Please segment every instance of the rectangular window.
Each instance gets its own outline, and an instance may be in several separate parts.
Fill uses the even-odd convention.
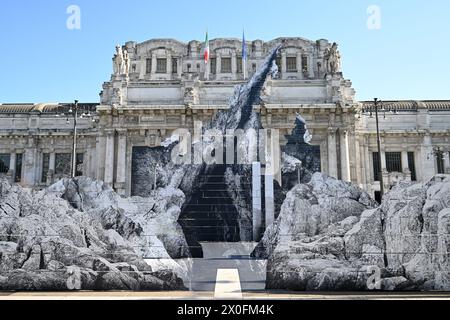
[[[9,170],[10,160],[11,155],[9,154],[0,154],[0,173],[3,174],[7,174]]]
[[[15,182],[20,182],[22,178],[22,166],[23,160],[22,162],[23,156],[23,154],[19,153],[17,154],[16,155],[16,160],[15,177]]]
[[[308,71],[308,60],[307,56],[303,55],[302,58],[301,65],[302,63],[302,72],[305,73]]]
[[[70,175],[71,171],[71,153],[57,153],[55,156],[55,174],[58,175]]]
[[[152,60],[151,58],[147,58],[146,61],[146,73],[149,74],[151,73],[152,65]]]
[[[232,69],[231,68],[231,58],[221,58],[221,73],[231,73]]]
[[[374,152],[372,153],[373,157],[373,165],[374,181],[380,181],[381,170],[381,166],[380,159],[378,152]]]
[[[178,72],[177,68],[178,60],[177,58],[172,58],[172,73],[175,74]]]
[[[49,170],[50,154],[48,153],[44,153],[43,156],[42,168],[41,181],[42,183],[46,183],[47,179],[47,175]]]
[[[84,155],[83,153],[82,153],[77,153],[76,158],[76,171],[75,175],[78,176],[82,176],[83,174]]]
[[[415,166],[415,157],[414,152],[408,152],[408,167],[411,173],[411,180],[413,181],[417,181]]]
[[[439,150],[436,154],[437,166],[437,173],[439,174],[443,174],[445,173],[444,162],[444,152],[440,151]]]
[[[286,61],[287,72],[297,72],[297,61],[296,57],[288,57],[287,56]]]
[[[211,58],[210,61],[210,73],[212,74],[216,74],[216,58]]]
[[[386,170],[389,172],[402,172],[401,152],[387,152],[385,153],[386,157]]]
[[[166,73],[167,71],[167,59],[165,58],[157,58],[156,74],[157,73]]]
[[[243,67],[242,63],[243,63],[242,57],[237,57],[237,72],[238,74],[243,73]]]

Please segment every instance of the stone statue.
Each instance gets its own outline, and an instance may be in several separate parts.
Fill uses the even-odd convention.
[[[341,56],[338,47],[337,43],[333,43],[332,47],[328,49],[328,47],[325,51],[325,58],[327,73],[334,74],[341,71],[340,70],[341,66],[340,65]]]
[[[124,71],[122,72],[126,75],[130,74],[129,73],[130,67],[130,58],[127,50],[124,50],[123,53],[124,67]]]
[[[113,66],[114,74],[116,75],[123,74],[124,68],[124,59],[123,52],[121,46],[117,45],[116,48],[116,54],[114,55],[113,62]]]

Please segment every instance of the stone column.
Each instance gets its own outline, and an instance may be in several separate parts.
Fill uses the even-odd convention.
[[[381,155],[379,155],[380,159],[381,167],[381,172],[383,173],[387,173],[386,158],[385,150],[383,147],[381,150]]]
[[[349,130],[345,129],[344,130],[340,130],[340,145],[341,175],[341,179],[344,181],[351,182],[350,171],[349,146],[348,139],[348,131]]]
[[[139,79],[144,79],[146,74],[147,62],[146,58],[145,58],[140,61],[140,70]]]
[[[260,234],[262,222],[262,218],[261,185],[261,163],[257,162],[253,162],[252,167],[252,210],[253,232],[253,241],[260,241]]]
[[[336,129],[334,128],[329,128],[328,131],[328,174],[332,177],[338,178],[337,164],[337,160],[336,139]]]
[[[221,72],[221,56],[219,52],[216,56],[216,76],[220,74]]]
[[[177,57],[177,75],[179,79],[181,78],[182,74],[182,59],[181,55],[178,59]]]
[[[106,140],[105,162],[105,164],[104,182],[110,186],[113,186],[114,172],[114,157],[115,135],[115,131],[111,129],[106,132],[107,135]]]
[[[422,163],[420,164],[421,168],[422,177],[419,179],[426,181],[430,179],[435,175],[436,171],[436,158],[433,154],[431,137],[429,133],[424,135],[423,142],[421,148],[421,157]]]
[[[411,173],[409,169],[408,162],[408,153],[406,147],[401,153],[402,173],[403,171],[404,177],[407,181],[410,181],[411,179]]]
[[[265,230],[274,222],[275,216],[274,194],[274,176],[269,173],[265,175],[265,226]]]
[[[13,179],[15,180],[16,163],[17,156],[15,151],[11,153],[10,156],[9,170],[11,171],[13,175]]]
[[[281,73],[283,80],[286,73],[287,68],[286,59],[286,52],[282,52],[281,57]]]
[[[364,144],[364,138],[365,137],[361,136],[360,137],[359,143],[360,141],[359,150],[360,154],[359,161],[359,166],[361,182],[363,189],[366,189],[366,185],[368,182],[368,178],[366,174],[367,172],[367,168],[365,168],[369,166],[369,163],[366,157],[366,148]]]
[[[55,152],[51,152],[49,155],[49,170],[53,170],[54,172],[55,168],[56,158],[56,154]]]
[[[297,52],[296,61],[296,68],[300,79],[303,79],[304,77],[302,70],[302,54],[301,52]]]
[[[403,173],[410,173],[408,162],[408,153],[406,149],[401,152],[401,157],[402,167]]]
[[[35,185],[37,181],[37,168],[38,154],[37,149],[34,143],[33,138],[29,138],[28,145],[24,152],[23,175],[23,184],[28,187],[31,187]]]
[[[168,75],[171,77],[172,77],[172,56],[169,52],[166,57],[167,61],[167,66],[166,70]]]
[[[308,68],[309,76],[312,80],[313,79],[315,78],[314,69],[313,60],[314,62],[313,55],[311,52],[308,56]]]
[[[96,169],[97,179],[100,180],[104,181],[105,165],[106,142],[106,138],[105,134],[103,130],[102,129],[97,137],[96,149],[97,157],[97,165]]]
[[[151,70],[151,75],[153,76],[156,72],[157,61],[156,54],[152,54],[151,63],[152,63]]]
[[[126,170],[126,153],[127,147],[126,143],[127,137],[127,130],[119,130],[118,133],[117,161],[116,178],[115,188],[118,194],[125,195]]]
[[[371,167],[369,164],[371,163],[370,159],[369,146],[369,140],[368,136],[363,138],[364,148],[364,163],[362,163],[362,167],[364,171],[365,181],[363,182],[367,185],[373,183]]]
[[[237,60],[236,53],[234,50],[232,53],[231,63],[232,73],[232,79],[236,79],[237,75]]]

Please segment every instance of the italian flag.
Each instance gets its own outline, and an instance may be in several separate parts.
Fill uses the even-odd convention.
[[[208,36],[208,32],[206,32],[206,36],[205,43],[204,48],[205,46],[204,53],[204,58],[205,64],[207,64],[209,60],[210,52],[209,41]]]

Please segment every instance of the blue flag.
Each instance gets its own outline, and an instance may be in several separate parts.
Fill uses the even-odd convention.
[[[242,49],[242,58],[243,60],[247,60],[247,48],[245,40],[245,33],[243,32]]]
[[[245,80],[247,76],[247,67],[246,69],[247,62],[247,46],[245,40],[245,34],[243,30],[242,50],[242,67],[244,78]]]

